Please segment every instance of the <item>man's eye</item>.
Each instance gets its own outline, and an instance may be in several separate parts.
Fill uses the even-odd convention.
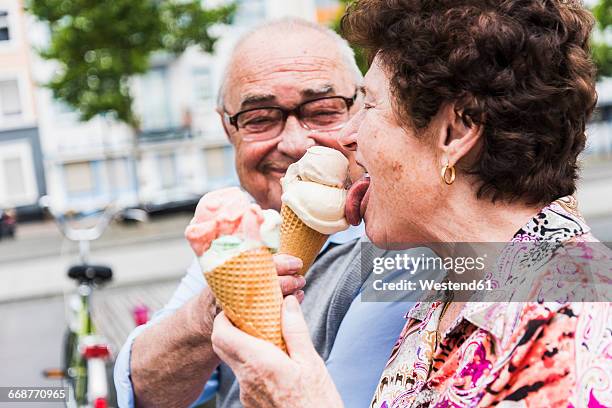
[[[327,116],[333,116],[341,114],[341,112],[335,111],[316,111],[311,115],[320,117]]]
[[[246,125],[252,125],[265,124],[269,123],[273,121],[273,119],[268,117],[258,117],[260,118],[255,118],[250,120],[246,122]]]

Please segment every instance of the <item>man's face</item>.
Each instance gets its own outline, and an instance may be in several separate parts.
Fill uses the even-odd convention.
[[[225,86],[224,109],[231,116],[246,109],[262,107],[277,107],[292,109],[307,101],[326,96],[340,96],[350,98],[355,94],[357,86],[355,76],[344,64],[333,41],[315,30],[299,30],[295,33],[263,32],[257,33],[240,46],[232,63]],[[242,185],[263,208],[281,209],[281,193],[280,178],[284,176],[288,166],[301,158],[309,147],[317,144],[341,150],[337,140],[338,131],[312,131],[303,127],[294,115],[290,115],[282,132],[270,140],[244,140],[244,135],[224,119],[224,127],[235,150],[237,172]],[[351,114],[358,109],[357,102],[351,110]],[[358,166],[351,166],[352,172]]]

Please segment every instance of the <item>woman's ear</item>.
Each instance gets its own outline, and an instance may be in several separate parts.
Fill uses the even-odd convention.
[[[456,103],[449,103],[442,106],[438,114],[441,124],[436,147],[444,161],[443,165],[455,166],[461,159],[469,155],[479,143],[483,134],[484,126],[480,121],[476,122],[470,118],[466,118]]]

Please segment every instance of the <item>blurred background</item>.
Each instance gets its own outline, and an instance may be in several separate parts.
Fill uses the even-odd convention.
[[[246,29],[265,20],[285,16],[297,16],[335,27],[346,3],[338,0],[283,0],[189,1],[117,0],[111,1],[75,0],[0,0],[0,386],[54,385],[40,375],[44,368],[59,366],[67,296],[76,286],[66,276],[67,267],[78,260],[77,244],[64,238],[39,201],[43,195],[56,213],[85,217],[113,203],[122,208],[141,208],[149,214],[145,222],[113,222],[100,239],[93,242],[91,260],[112,266],[115,279],[94,296],[94,321],[116,351],[136,324],[133,308],[155,311],[167,300],[193,257],[182,235],[199,197],[209,190],[236,183],[232,153],[214,108],[222,70],[233,44]],[[593,40],[593,54],[599,68],[599,105],[588,128],[589,144],[582,158],[583,170],[578,195],[583,213],[602,241],[612,240],[612,78],[612,0],[587,1],[599,21]]]

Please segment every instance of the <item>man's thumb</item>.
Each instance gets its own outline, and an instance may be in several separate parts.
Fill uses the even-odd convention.
[[[299,303],[295,296],[287,296],[283,302],[282,325],[282,332],[288,351],[289,356],[294,360],[306,360],[312,356],[315,352],[306,323],[303,316]]]

